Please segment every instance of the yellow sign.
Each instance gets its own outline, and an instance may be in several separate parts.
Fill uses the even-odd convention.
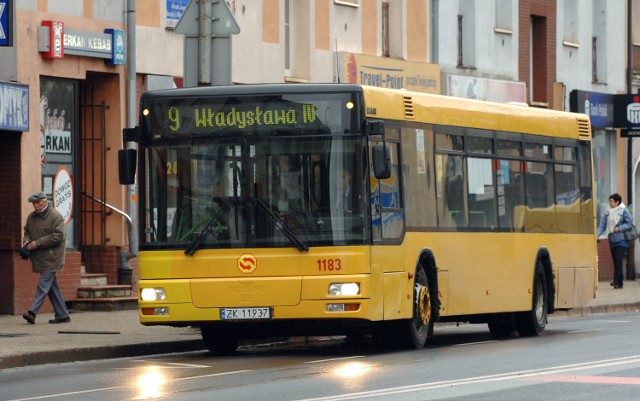
[[[237,266],[240,271],[245,274],[249,274],[253,272],[257,267],[257,259],[253,255],[249,254],[242,254],[238,259]]]
[[[388,88],[401,89],[436,94],[440,94],[440,66],[436,64],[420,63],[384,57],[378,57],[349,53],[342,53],[342,63],[341,82]]]

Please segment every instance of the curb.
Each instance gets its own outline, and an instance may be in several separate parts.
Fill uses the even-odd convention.
[[[109,359],[150,355],[183,352],[198,351],[206,349],[202,340],[189,340],[185,341],[176,341],[132,344],[115,346],[98,347],[88,348],[79,348],[68,350],[64,350],[48,351],[11,356],[0,359],[0,369],[4,369],[34,365],[57,363],[64,363],[100,359]]]

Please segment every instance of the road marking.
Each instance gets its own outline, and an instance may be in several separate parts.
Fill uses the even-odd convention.
[[[130,362],[137,363],[149,362],[154,364],[154,366],[160,367],[164,367],[160,365],[168,365],[171,367],[175,367],[198,368],[209,368],[212,366],[203,365],[191,364],[171,362],[166,362],[158,360],[134,360]]]
[[[601,384],[615,384],[640,385],[640,378],[626,377],[596,376],[578,376],[556,375],[547,375],[545,376],[532,377],[523,379],[527,381],[546,382],[555,382],[578,383]]]
[[[306,364],[311,364],[327,362],[336,361],[348,360],[352,359],[363,358],[366,356],[352,356],[348,357],[334,358],[318,360],[303,362]]]
[[[483,344],[499,342],[496,340],[488,340],[486,341],[474,342],[458,344],[455,344],[452,346],[456,347],[472,345]]]
[[[47,395],[25,398],[6,400],[9,401],[27,401],[47,399],[64,397],[71,396],[115,390],[134,388],[139,387],[134,385],[132,386],[120,386],[108,387],[93,389],[71,392],[51,394]],[[249,372],[251,370],[240,370],[236,371],[232,371],[206,375],[192,376],[175,379],[171,380],[174,382],[205,378],[229,375],[233,374]]]
[[[601,331],[604,329],[586,329],[582,330],[578,330],[570,331],[566,332],[566,334],[572,334],[581,333],[590,332]]]
[[[630,321],[628,320],[594,320],[591,322],[606,323],[630,323]]]
[[[517,371],[498,374],[481,376],[419,384],[353,393],[349,393],[323,397],[305,399],[297,401],[336,401],[362,399],[416,392],[467,385],[504,381],[518,379],[523,380],[532,377],[544,376],[575,371],[593,369],[604,367],[636,363],[640,365],[640,355],[596,361],[564,365],[540,369]]]

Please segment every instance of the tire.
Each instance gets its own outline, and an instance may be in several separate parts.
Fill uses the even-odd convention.
[[[396,341],[399,346],[403,348],[423,348],[428,338],[433,331],[433,327],[434,323],[432,313],[433,304],[427,276],[423,268],[419,266],[416,271],[413,295],[413,318],[404,320],[397,323],[398,330],[396,336]]]
[[[535,336],[543,333],[547,324],[547,313],[549,305],[549,298],[546,273],[542,264],[539,260],[536,264],[534,276],[532,302],[532,310],[527,312],[523,312],[516,315],[516,327],[520,336]]]
[[[234,335],[218,328],[211,326],[201,326],[201,333],[204,344],[211,353],[217,356],[231,355],[237,350],[238,344],[238,338]]]

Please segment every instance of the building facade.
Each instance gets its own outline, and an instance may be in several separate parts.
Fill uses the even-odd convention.
[[[66,300],[75,299],[82,272],[107,274],[111,283],[117,283],[122,253],[128,250],[127,223],[114,209],[126,211],[131,198],[114,173],[118,151],[122,146],[122,128],[129,126],[128,106],[145,91],[183,85],[185,65],[191,68],[195,60],[185,60],[184,36],[174,31],[188,0],[0,0],[2,28],[0,36],[0,97],[5,111],[0,114],[0,160],[6,172],[0,197],[0,277],[0,313],[23,313],[31,302],[37,278],[16,252],[22,237],[22,227],[31,207],[26,200],[31,192],[44,189],[67,220],[67,264],[60,278]],[[627,0],[581,2],[566,0],[226,0],[227,7],[241,31],[231,36],[231,52],[214,56],[230,58],[232,84],[283,82],[344,82],[390,87],[570,111],[570,94],[575,91],[580,96],[612,95],[626,92],[627,39]],[[633,146],[632,161],[626,156],[633,141],[620,138],[619,130],[593,119],[597,197],[600,212],[609,193],[620,192],[627,199],[627,170],[630,162],[637,182],[638,150]],[[127,84],[130,80],[127,62],[135,55],[135,99],[129,100]],[[135,46],[126,46],[131,32],[126,17],[135,12]],[[601,256],[601,280],[610,277],[605,244]],[[640,51],[633,45],[633,70],[640,71]],[[640,21],[640,0],[633,0],[633,21]],[[633,91],[637,91],[640,73],[634,75]]]

